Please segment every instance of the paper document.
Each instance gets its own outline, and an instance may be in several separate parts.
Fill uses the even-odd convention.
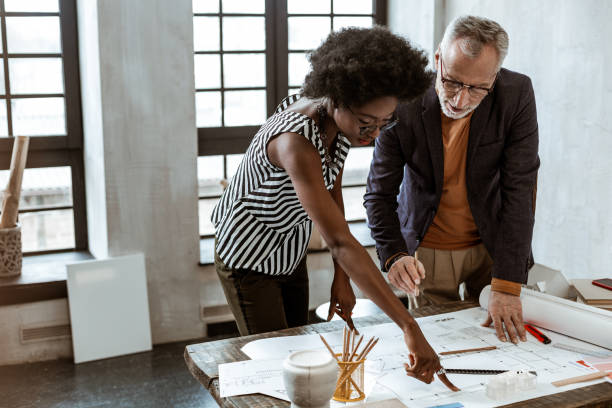
[[[220,395],[223,398],[231,396],[256,393],[269,390],[271,391],[284,389],[282,377],[282,369],[283,359],[274,359],[270,360],[249,360],[231,363],[220,364],[218,368],[219,373]]]
[[[282,371],[283,359],[261,359],[259,360],[249,360],[231,363],[221,364],[218,366],[219,372],[220,396],[224,398],[230,396],[260,393],[275,397],[283,400],[290,401],[286,393],[282,377]],[[365,367],[364,392],[369,393],[375,385],[377,377],[381,374],[380,369],[380,365],[375,362],[366,361]],[[332,407],[346,405],[345,404],[332,404]]]
[[[492,346],[497,346],[495,350],[441,356],[441,363],[445,368],[484,369],[535,370],[538,376],[536,389],[525,392],[502,401],[495,401],[486,396],[485,389],[488,375],[449,374],[449,379],[462,389],[459,393],[452,393],[436,379],[430,386],[405,375],[403,364],[408,361],[408,353],[401,330],[393,323],[358,328],[365,337],[380,336],[380,341],[368,356],[367,362],[377,367],[381,374],[376,385],[366,395],[366,402],[396,397],[409,407],[426,407],[446,403],[461,402],[467,407],[491,407],[542,396],[591,384],[602,380],[565,386],[560,389],[552,386],[550,382],[588,373],[593,370],[576,362],[583,359],[581,354],[542,344],[528,334],[528,341],[516,345],[498,340],[492,327],[486,328],[479,326],[486,318],[486,311],[480,307],[455,312],[416,319],[425,336],[436,352]],[[309,335],[280,337],[257,340],[246,344],[241,350],[252,359],[283,359],[292,351],[312,349],[326,350],[317,334]],[[602,348],[543,329],[544,333],[553,341],[598,350]],[[342,331],[325,333],[325,337],[333,350],[340,352],[342,345]]]

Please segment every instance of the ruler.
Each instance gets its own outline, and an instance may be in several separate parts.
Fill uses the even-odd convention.
[[[504,373],[513,370],[498,370],[476,369],[449,369],[445,369],[446,373],[451,374],[464,374],[487,375],[494,375]],[[533,375],[537,375],[536,371],[527,371]]]
[[[553,346],[554,347],[568,351],[574,352],[579,354],[583,354],[597,357],[604,358],[611,357],[612,353],[608,353],[600,351],[592,350],[579,347],[575,346],[571,346],[561,343],[554,343]]]

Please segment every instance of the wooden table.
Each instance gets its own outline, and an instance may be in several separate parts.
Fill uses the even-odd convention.
[[[266,333],[190,345],[185,348],[184,357],[190,372],[212,395],[221,407],[244,408],[270,408],[281,407],[285,408],[291,406],[288,402],[259,394],[254,394],[224,398],[220,398],[218,375],[218,364],[246,360],[247,356],[241,352],[240,348],[250,341],[271,337],[323,333],[340,330],[345,323],[341,321],[333,321]],[[506,407],[530,407],[535,408],[548,407],[552,408],[587,407],[612,407],[612,384],[606,382],[573,390],[512,404]],[[420,317],[455,311],[477,306],[474,302],[456,302],[443,305],[424,307],[411,312],[416,317]],[[385,314],[355,319],[355,324],[360,327],[386,323],[391,321]]]

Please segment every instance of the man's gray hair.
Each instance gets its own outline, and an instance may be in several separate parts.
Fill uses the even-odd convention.
[[[493,46],[497,50],[498,56],[498,69],[500,68],[507,54],[508,50],[509,41],[507,32],[496,22],[486,18],[468,15],[455,18],[446,28],[440,47],[441,50],[446,50],[454,40],[459,40],[458,45],[463,53],[469,57],[473,58],[478,56],[482,50],[483,46],[488,44]]]

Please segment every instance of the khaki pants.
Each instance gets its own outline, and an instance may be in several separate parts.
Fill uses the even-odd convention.
[[[460,250],[447,250],[433,249],[421,247],[417,252],[419,261],[423,263],[426,273],[426,279],[420,283],[420,294],[415,299],[410,295],[410,308],[461,300],[459,293],[459,286],[465,282],[466,288],[465,299],[478,301],[481,290],[491,282],[492,260],[482,243],[473,247]]]
[[[291,275],[273,276],[246,269],[232,269],[227,267],[215,252],[215,267],[229,305],[236,320],[239,332],[242,336],[304,325],[308,324],[308,308],[309,286],[305,256]]]

